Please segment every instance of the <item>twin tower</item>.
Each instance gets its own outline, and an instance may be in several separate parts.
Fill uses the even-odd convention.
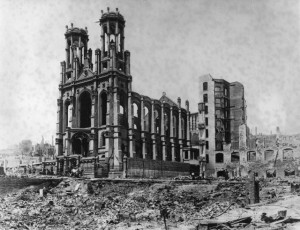
[[[83,167],[85,174],[92,176],[101,174],[116,173],[122,171],[124,157],[183,162],[184,154],[190,155],[189,105],[187,100],[185,109],[181,108],[181,98],[175,103],[164,95],[158,101],[132,91],[132,78],[130,74],[130,52],[124,49],[124,36],[125,20],[118,10],[111,12],[108,7],[107,12],[101,11],[102,15],[99,21],[101,30],[101,49],[96,49],[93,63],[93,52],[88,46],[89,37],[87,28],[83,29],[72,26],[66,28],[65,36],[66,42],[66,58],[61,64],[61,81],[59,85],[60,94],[58,99],[57,120],[56,151],[57,155],[57,172],[62,174],[74,167]]]

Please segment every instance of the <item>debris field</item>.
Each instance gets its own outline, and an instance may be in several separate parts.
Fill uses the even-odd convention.
[[[0,229],[121,229],[225,229],[277,229],[272,227],[276,221],[286,220],[286,215],[279,219],[275,216],[269,224],[265,221],[269,214],[264,212],[264,218],[261,217],[264,205],[269,205],[284,200],[286,196],[297,198],[297,193],[291,194],[288,185],[273,185],[261,184],[261,204],[249,205],[247,185],[243,181],[231,182],[214,182],[210,184],[196,181],[177,181],[167,180],[163,181],[145,180],[88,180],[72,178],[63,178],[59,184],[47,183],[28,187],[12,193],[1,195],[0,210]],[[284,226],[290,225],[291,221],[279,224]],[[283,207],[277,207],[279,212]]]

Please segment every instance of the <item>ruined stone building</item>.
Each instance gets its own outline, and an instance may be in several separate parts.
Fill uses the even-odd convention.
[[[67,27],[65,32],[66,54],[65,61],[61,62],[61,81],[59,85],[60,95],[58,99],[56,148],[57,158],[57,173],[67,172],[71,167],[78,166],[83,167],[86,174],[92,175],[118,175],[124,171],[124,163],[126,159],[137,159],[150,160],[140,162],[143,166],[152,160],[154,166],[156,161],[175,162],[168,167],[175,172],[178,168],[187,167],[182,162],[190,160],[192,149],[190,138],[190,119],[189,102],[181,103],[180,97],[175,103],[164,94],[159,100],[132,91],[132,83],[133,79],[130,72],[130,52],[125,49],[125,19],[118,11],[112,12],[108,10],[107,12],[103,12],[99,21],[101,40],[100,45],[102,49],[96,49],[93,62],[93,51],[88,47],[89,38],[87,28],[81,29],[73,26]]]
[[[227,169],[224,159],[229,156],[232,162],[240,162],[240,155],[239,150],[247,148],[247,137],[249,130],[246,124],[246,104],[244,96],[244,88],[242,84],[238,82],[230,83],[223,79],[215,79],[210,75],[205,75],[200,77],[200,82],[199,86],[200,90],[200,103],[203,105],[205,125],[205,129],[206,163],[207,161],[206,170],[208,175],[223,175]]]

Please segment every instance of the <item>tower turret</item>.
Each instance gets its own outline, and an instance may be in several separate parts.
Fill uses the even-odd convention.
[[[117,7],[115,12],[111,12],[108,7],[106,12],[101,11],[101,17],[99,21],[101,28],[101,63],[100,65],[101,73],[111,70],[116,70],[127,74],[130,72],[126,69],[130,66],[129,64],[130,60],[128,57],[128,53],[125,58],[124,43],[124,33],[125,21],[123,17],[119,12]],[[125,52],[129,53],[128,51]]]
[[[84,64],[84,60],[89,57],[88,45],[88,41],[89,41],[87,28],[83,29],[77,28],[78,27],[73,27],[73,23],[71,23],[71,27],[70,29],[67,25],[66,28],[65,38],[66,40],[66,74],[67,78],[71,78],[71,73],[75,71],[76,68],[79,71],[83,68]],[[76,62],[79,66],[75,66]],[[78,58],[77,63],[76,61]]]

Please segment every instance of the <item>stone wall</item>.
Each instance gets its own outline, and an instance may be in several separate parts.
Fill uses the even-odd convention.
[[[22,178],[4,177],[0,177],[0,195],[5,195],[3,194],[9,193],[34,185],[44,185],[58,184],[61,180],[62,179],[57,179],[37,178]]]
[[[256,172],[258,177],[267,177],[267,171],[276,171],[276,176],[281,178],[295,176],[299,175],[300,167],[300,148],[293,148],[289,146],[286,146],[278,148],[264,148],[248,150],[238,151],[216,151],[214,155],[210,158],[210,162],[207,165],[206,176],[217,176],[218,172],[223,171],[227,171],[229,177],[240,176],[247,176],[250,171]],[[221,154],[219,153],[223,154],[223,162],[216,162],[216,154]],[[238,154],[240,160],[236,161],[234,160],[233,154]]]

